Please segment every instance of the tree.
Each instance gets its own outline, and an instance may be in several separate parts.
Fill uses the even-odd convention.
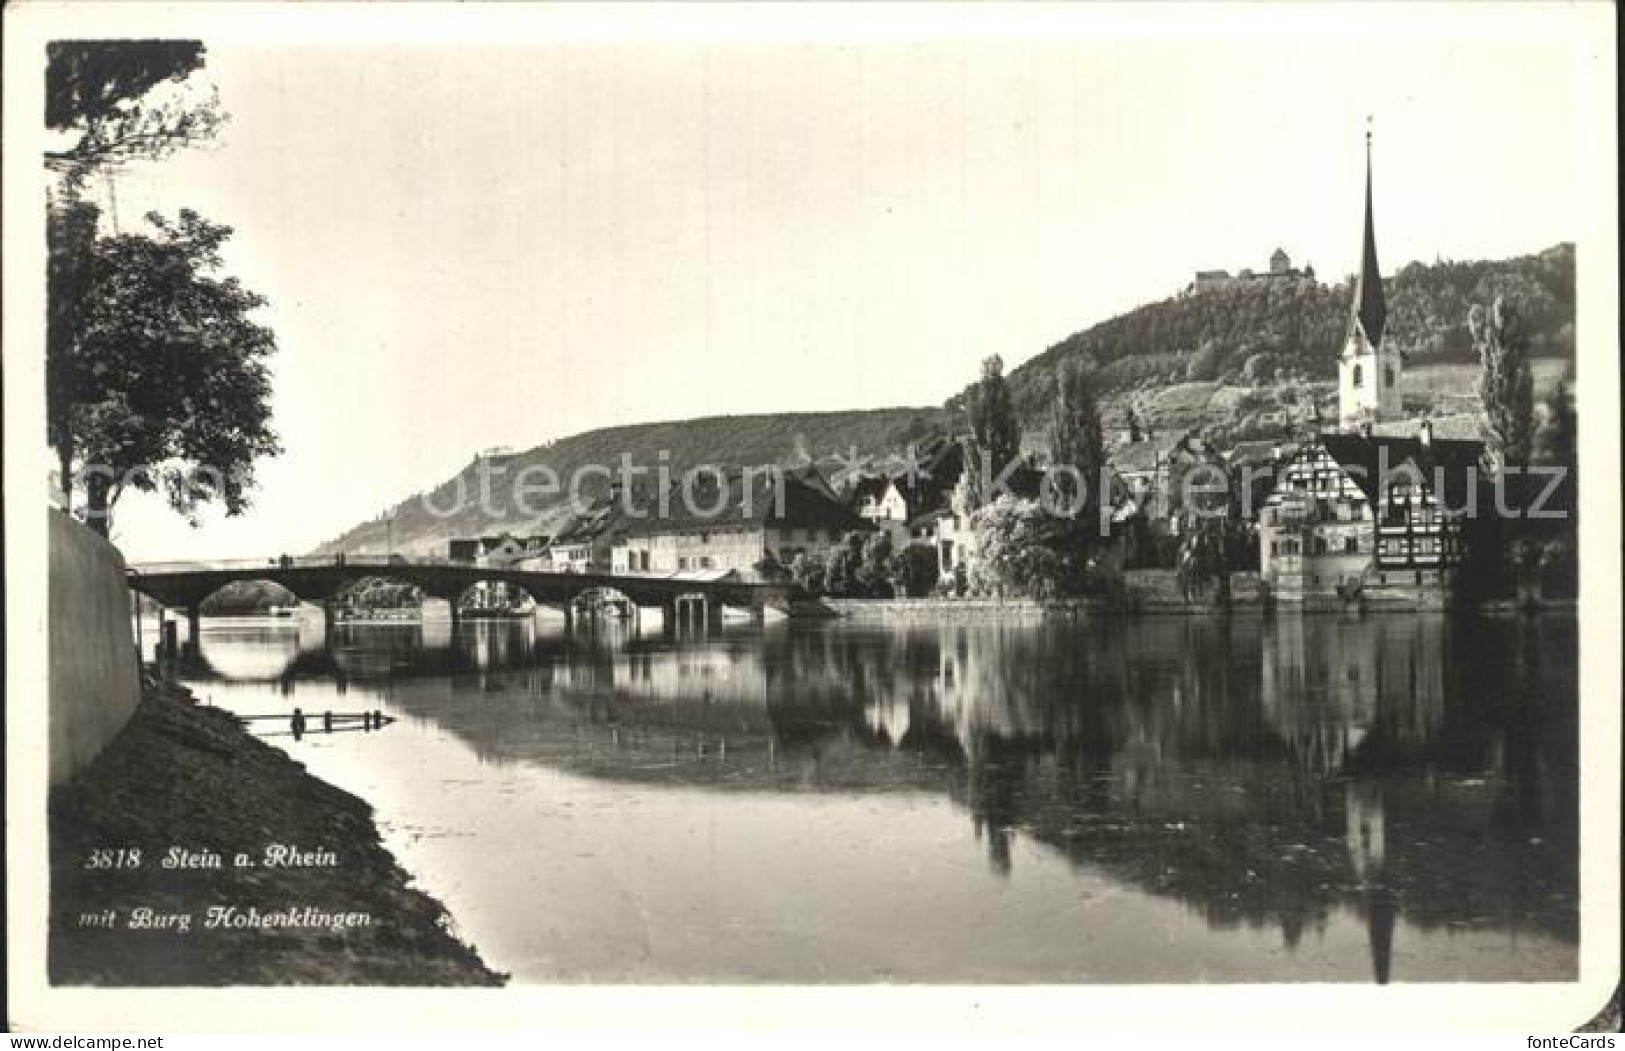
[[[1572,472],[1577,463],[1577,419],[1572,391],[1572,374],[1554,386],[1545,399],[1545,413],[1543,424],[1538,433],[1537,458],[1539,462],[1567,467]]]
[[[1142,424],[1134,406],[1130,404],[1127,409],[1126,423],[1128,434],[1128,439],[1132,444],[1142,441],[1144,436]]]
[[[1179,537],[1175,566],[1182,591],[1188,596],[1217,581],[1221,598],[1227,594],[1229,571],[1244,562],[1254,540],[1241,512],[1246,505],[1240,486],[1240,473],[1229,470],[1208,443],[1188,437],[1169,465],[1167,498]]]
[[[863,555],[867,538],[864,533],[852,532],[847,535],[843,544],[828,554],[825,564],[823,592],[833,597],[849,597],[858,594],[861,589],[859,573],[864,561]]]
[[[1577,512],[1578,508],[1578,431],[1570,376],[1553,388],[1546,398],[1544,418],[1537,434],[1535,459],[1544,466],[1559,468],[1563,474],[1554,491],[1545,502],[1543,512],[1560,514],[1560,518],[1529,522],[1525,525],[1542,538],[1537,566],[1543,592],[1551,596],[1571,597],[1577,594],[1578,562]],[[1546,478],[1537,478],[1532,488],[1545,488]]]
[[[146,492],[162,488],[170,505],[193,521],[200,505],[219,499],[230,516],[245,510],[255,460],[281,451],[270,425],[268,356],[276,350],[273,333],[248,318],[265,301],[232,278],[214,276],[221,265],[219,250],[232,231],[184,209],[174,224],[153,212],[146,218],[153,232],[100,238],[93,243],[83,292],[61,310],[63,329],[48,340],[48,433],[63,463],[81,465],[87,521],[105,536],[110,512],[127,485]]]
[[[966,388],[965,399],[967,422],[977,447],[988,459],[995,473],[999,472],[1019,454],[1020,430],[1012,398],[1003,374],[1003,360],[995,354],[982,362],[980,379]]]
[[[891,557],[890,576],[894,586],[904,597],[921,597],[927,595],[938,584],[940,576],[939,556],[934,544],[910,543]]]
[[[1048,514],[1038,502],[1005,495],[976,511],[971,518],[972,531],[969,580],[972,589],[981,594],[1041,598],[1053,597],[1062,590],[1067,566],[1058,549],[1062,533],[1062,522]]]
[[[1082,525],[1085,534],[1096,520],[1106,481],[1106,458],[1104,437],[1098,408],[1090,379],[1081,366],[1063,363],[1056,371],[1056,391],[1051,420],[1051,457],[1058,470],[1051,474],[1057,503],[1061,508],[1075,509],[1072,518]],[[1076,487],[1081,483],[1081,494]]]
[[[86,202],[72,201],[52,211],[47,227],[47,325],[46,340],[47,442],[58,452],[59,482],[65,506],[71,506],[73,477],[72,456],[76,444],[72,430],[72,398],[88,386],[90,377],[80,375],[81,360],[74,348],[82,329],[94,269],[98,208]]]
[[[862,560],[856,572],[857,581],[867,595],[874,597],[885,597],[893,591],[891,571],[891,562],[893,547],[889,533],[882,530],[869,536],[862,547]]]
[[[1188,361],[1186,374],[1189,379],[1201,381],[1217,379],[1221,373],[1227,357],[1226,348],[1215,339],[1210,338],[1203,343]]]
[[[66,190],[73,193],[94,171],[111,169],[133,159],[158,159],[178,149],[212,139],[225,119],[216,95],[182,91],[160,92],[153,90],[168,82],[179,84],[204,65],[205,48],[200,41],[170,40],[110,40],[106,41],[55,41],[47,45],[45,123],[53,131],[74,136],[70,145],[45,152],[46,165],[61,175]]]
[[[827,570],[826,559],[822,551],[814,550],[797,554],[790,567],[791,580],[814,598],[823,596]]]
[[[793,579],[792,569],[784,566],[772,553],[768,552],[753,564],[753,569],[760,579],[774,583],[783,583]]]
[[[1532,378],[1529,365],[1528,338],[1517,301],[1504,296],[1497,296],[1488,312],[1476,304],[1469,313],[1469,327],[1481,362],[1480,396],[1503,464],[1528,464],[1532,450],[1533,420]]]

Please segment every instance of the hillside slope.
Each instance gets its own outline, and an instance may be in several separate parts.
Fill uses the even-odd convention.
[[[1153,302],[1073,334],[1014,369],[1009,380],[1029,447],[1043,446],[1057,364],[1070,360],[1091,360],[1109,428],[1119,428],[1131,401],[1142,422],[1162,430],[1204,426],[1218,438],[1269,437],[1301,425],[1318,405],[1322,413],[1335,410],[1335,365],[1347,324],[1350,289],[1305,278],[1251,283]],[[572,473],[588,464],[617,469],[623,454],[651,470],[668,463],[674,474],[702,463],[728,467],[801,464],[811,457],[830,473],[834,455],[853,448],[869,457],[898,452],[912,439],[963,427],[958,395],[939,408],[892,408],[861,411],[744,415],[622,426],[591,431],[531,449],[502,461],[506,480],[534,465],[547,465],[566,486]],[[1461,411],[1475,400],[1473,377],[1455,377],[1445,391],[1434,372],[1468,370],[1474,358],[1467,326],[1467,309],[1503,293],[1516,294],[1525,306],[1534,354],[1551,360],[1539,370],[1542,388],[1559,381],[1574,348],[1575,246],[1566,242],[1540,253],[1496,261],[1411,263],[1384,282],[1389,306],[1389,337],[1406,352],[1413,378],[1406,381],[1408,410]],[[549,534],[567,511],[563,495],[517,505],[510,485],[495,479],[490,513],[481,508],[478,460],[438,487],[405,500],[391,513],[354,527],[316,552],[383,553],[392,540],[395,550],[412,556],[444,552],[445,539],[507,531]]]
[[[1096,380],[1104,392],[1118,392],[1189,381],[1261,384],[1273,381],[1309,382],[1335,379],[1335,365],[1345,335],[1351,292],[1347,284],[1328,286],[1306,279],[1249,282],[1201,294],[1185,294],[1149,304],[1068,336],[1015,369],[1009,377],[1015,401],[1024,418],[1037,416],[1052,394],[1055,369],[1061,362],[1086,358],[1097,366]],[[1540,253],[1495,261],[1410,263],[1384,282],[1389,321],[1386,337],[1405,353],[1411,366],[1475,361],[1467,324],[1468,309],[1502,294],[1515,294],[1523,305],[1536,357],[1572,357],[1574,348],[1575,256],[1573,243],[1562,243]]]
[[[518,534],[549,533],[568,512],[566,492],[552,496],[516,494],[512,481],[528,468],[546,465],[564,488],[581,468],[594,464],[618,473],[624,454],[651,479],[663,463],[676,477],[689,468],[709,464],[724,468],[771,465],[792,466],[814,459],[827,476],[838,466],[834,458],[855,448],[862,455],[880,455],[906,446],[909,441],[949,427],[948,413],[936,407],[728,416],[613,427],[586,432],[520,452],[487,469],[493,515],[481,507],[481,468],[478,459],[433,490],[410,497],[394,508],[392,529],[385,514],[319,546],[314,553],[383,553],[392,538],[394,551],[413,556],[444,553],[445,540],[509,530]],[[591,496],[606,483],[600,474],[582,477],[581,490]],[[545,476],[534,472],[526,478],[536,483]]]

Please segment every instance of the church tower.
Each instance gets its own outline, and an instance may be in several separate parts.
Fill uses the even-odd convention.
[[[1355,282],[1352,307],[1344,348],[1339,361],[1339,416],[1341,425],[1347,429],[1369,421],[1398,417],[1402,409],[1400,394],[1403,362],[1398,351],[1383,342],[1387,318],[1385,300],[1376,252],[1372,195],[1371,132],[1368,126],[1366,138],[1367,152],[1367,179],[1361,268]]]

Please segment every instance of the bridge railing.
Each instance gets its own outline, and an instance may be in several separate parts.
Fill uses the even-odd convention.
[[[318,557],[290,557],[278,556],[267,558],[153,562],[130,564],[127,568],[132,575],[153,577],[216,572],[237,573],[271,573],[292,569],[351,569],[378,570],[382,576],[392,571],[430,568],[459,570],[494,577],[534,576],[539,577],[568,577],[586,587],[639,583],[687,586],[699,591],[710,589],[775,589],[783,585],[731,579],[721,576],[709,578],[681,573],[616,573],[601,569],[585,570],[561,567],[550,570],[519,569],[511,566],[483,566],[437,558],[409,560],[381,555],[339,555]]]
[[[382,568],[412,563],[393,561],[387,556],[362,556],[348,555],[321,557],[274,557],[259,559],[240,559],[145,562],[128,565],[128,569],[135,573],[149,575],[219,571],[233,572],[262,569],[317,568],[347,567]]]

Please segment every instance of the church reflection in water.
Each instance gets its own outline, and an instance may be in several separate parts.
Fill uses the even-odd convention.
[[[275,680],[294,690],[301,678],[325,678],[376,694],[397,716],[430,720],[464,740],[488,764],[544,763],[587,776],[734,792],[923,790],[943,794],[965,810],[994,873],[1011,875],[1021,836],[1083,869],[1183,903],[1214,928],[1274,929],[1289,949],[1340,911],[1360,917],[1368,932],[1374,978],[1387,981],[1400,921],[1425,930],[1476,927],[1537,932],[1577,942],[1576,632],[1572,620],[1456,622],[1441,616],[1157,619],[892,627],[749,627],[682,642],[609,623],[577,634],[545,621],[471,623],[462,626],[340,627],[331,641],[301,630],[272,646],[206,630],[201,657],[221,678]]]

